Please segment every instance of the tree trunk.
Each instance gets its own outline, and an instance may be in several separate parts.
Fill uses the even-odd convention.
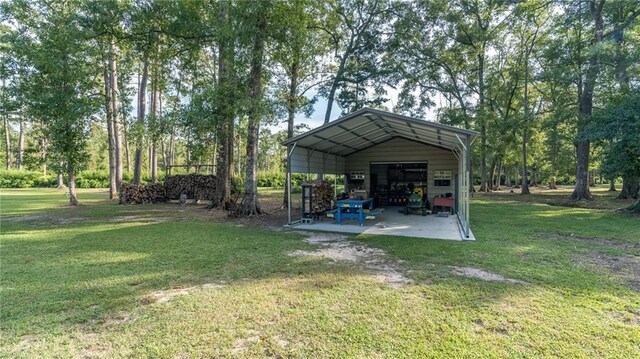
[[[590,142],[587,137],[588,126],[591,120],[595,84],[599,73],[600,61],[598,51],[593,51],[590,56],[583,86],[580,97],[579,109],[578,130],[575,143],[576,151],[576,182],[574,190],[571,196],[572,200],[592,200],[594,199],[590,192],[589,185]],[[602,41],[604,22],[603,24],[602,10],[605,0],[601,0],[598,4],[591,2],[591,9],[592,17],[595,22],[595,34],[592,43],[593,46],[597,45]]]
[[[495,179],[495,175],[497,164],[497,160],[494,156],[494,158],[492,158],[487,179],[487,190],[491,192],[494,188],[493,184],[494,184]]]
[[[155,141],[151,146],[150,161],[151,181],[154,185],[158,183],[157,163],[158,164],[157,154],[158,154],[157,148],[157,144]]]
[[[504,167],[505,177],[505,186],[507,187],[511,187],[511,179],[510,166],[506,166]]]
[[[167,151],[168,149],[165,142],[167,142],[165,140],[161,140],[161,145],[162,163],[163,167],[165,172],[166,172],[168,164],[167,159],[168,158]]]
[[[258,19],[252,52],[251,68],[250,72],[251,86],[251,106],[248,121],[246,155],[246,174],[245,191],[241,210],[241,214],[250,216],[262,213],[258,202],[257,181],[258,149],[259,131],[260,117],[262,113],[261,105],[262,101],[262,79],[264,44],[264,39],[266,28],[266,20],[263,15]]]
[[[45,177],[48,175],[47,170],[47,146],[46,137],[42,135],[41,142],[41,159],[43,166],[43,176]]]
[[[146,105],[146,90],[148,78],[148,60],[145,56],[142,74],[139,85],[138,100],[138,116],[137,120],[139,129],[144,128]],[[142,164],[142,158],[143,142],[142,133],[138,133],[136,136],[134,166],[134,171],[133,184],[140,184],[141,180]]]
[[[24,161],[24,141],[25,137],[26,125],[23,119],[21,118],[19,122],[19,136],[18,141],[17,158],[16,165],[18,170],[22,170],[23,169]]]
[[[65,184],[64,185],[63,177],[62,173],[57,173],[57,176],[56,180],[57,184],[57,189],[65,189],[67,188]]]
[[[503,166],[503,162],[499,157],[498,159],[497,169],[496,176],[494,186],[493,185],[494,190],[499,191],[501,190],[501,178]]]
[[[531,172],[530,181],[530,187],[537,187],[538,185],[537,178],[537,174],[534,168],[529,171]]]
[[[111,97],[112,93],[111,86],[112,84],[109,73],[110,69],[106,61],[103,61],[104,95],[104,102],[106,117],[106,123],[108,139],[109,176],[109,199],[114,199],[117,195],[117,191],[115,163],[115,142],[114,137],[113,114],[113,110]]]
[[[175,151],[174,134],[175,131],[172,131],[169,142],[169,165],[172,166],[174,165],[174,155]]]
[[[156,71],[156,75],[152,83],[151,113],[150,127],[151,137],[150,160],[151,183],[156,184],[158,181],[158,176],[157,170],[158,166],[158,160],[157,156],[158,152],[159,125],[158,112],[159,94],[157,85],[159,80]]]
[[[522,173],[521,190],[521,194],[530,194],[529,184],[528,180],[527,157],[527,148],[526,144],[528,140],[528,130],[525,125],[523,129],[522,153]]]
[[[331,113],[334,100],[337,89],[342,79],[345,69],[346,62],[347,58],[351,55],[352,48],[350,44],[341,58],[339,66],[332,83],[328,98],[327,99],[327,108],[325,114],[324,125],[330,122]]]
[[[556,178],[556,177],[554,174],[551,178],[550,184],[549,185],[549,189],[553,189],[553,190],[557,189]]]
[[[119,197],[123,176],[122,151],[121,122],[119,99],[118,81],[117,62],[117,58],[115,40],[112,39],[110,43],[110,54],[109,63],[110,67],[111,93],[113,129],[114,151],[115,175],[115,179],[116,189]]]
[[[629,207],[629,210],[635,212],[639,212],[640,214],[640,199],[638,199],[633,205]]]
[[[610,178],[609,181],[609,187],[608,191],[611,192],[616,192],[617,190],[615,186],[615,178]]]
[[[529,133],[529,121],[530,119],[528,89],[529,81],[529,55],[534,46],[535,36],[531,44],[528,48],[525,57],[524,72],[524,88],[523,105],[524,115],[523,122],[522,153],[522,175],[521,194],[530,194],[528,179],[527,160],[527,145]]]
[[[638,198],[640,195],[640,178],[634,178],[626,176],[623,179],[623,183],[622,188],[619,194],[615,199],[625,199]]]
[[[287,101],[288,120],[287,121],[287,140],[293,137],[295,115],[296,111],[297,98],[298,76],[298,72],[299,64],[297,59],[292,63],[291,70],[291,75],[289,87],[289,95]],[[284,191],[283,202],[281,208],[283,209],[288,207],[288,189],[289,183],[285,179],[285,186]],[[287,167],[287,174],[289,169]],[[288,154],[288,148],[287,150],[287,156]]]
[[[481,170],[481,181],[480,192],[486,192],[489,190],[487,174],[486,152],[487,146],[487,138],[486,121],[484,108],[485,96],[484,92],[485,88],[484,83],[485,49],[485,45],[484,42],[481,46],[481,52],[477,55],[478,63],[478,94],[479,108],[478,113],[480,125],[481,147],[481,156],[480,160]]]
[[[217,192],[219,196],[212,203],[212,207],[218,207],[224,209],[230,209],[231,201],[231,190],[232,184],[231,180],[233,169],[233,132],[235,113],[232,104],[224,99],[231,97],[232,83],[234,70],[233,65],[234,60],[233,41],[229,36],[225,36],[219,41],[218,50],[218,89],[222,94],[223,100],[218,103],[218,123],[216,131],[217,152],[216,167],[217,184],[219,189]],[[226,7],[224,2],[218,16],[220,24],[228,24],[229,20]]]
[[[6,168],[8,171],[11,167],[12,163],[12,161],[11,142],[10,129],[8,118],[8,114],[5,114],[4,119],[5,144],[6,154]]]
[[[69,204],[73,206],[77,206],[79,203],[77,197],[76,185],[75,178],[75,170],[74,165],[70,162],[69,161],[68,168],[68,186],[69,200]]]
[[[125,109],[125,103],[123,100],[121,107],[122,107],[121,116],[122,132],[122,137],[124,145],[124,156],[126,163],[126,168],[127,172],[131,172],[131,166],[130,147],[129,138],[128,121]]]

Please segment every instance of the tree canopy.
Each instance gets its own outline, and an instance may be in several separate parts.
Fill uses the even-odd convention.
[[[7,169],[51,171],[64,177],[70,189],[70,203],[75,204],[75,175],[85,169],[109,171],[111,198],[117,196],[123,178],[154,182],[174,166],[207,165],[217,174],[224,192],[214,205],[230,209],[231,189],[244,192],[242,214],[251,215],[261,213],[256,190],[260,174],[282,175],[285,166],[284,149],[278,144],[314,118],[316,125],[331,121],[335,104],[344,114],[368,106],[479,131],[471,178],[481,192],[514,185],[525,195],[533,185],[574,184],[573,199],[593,199],[588,189],[596,180],[611,182],[622,179],[621,198],[638,198],[640,189],[638,121],[640,94],[640,5],[631,1],[592,0],[584,1],[419,0],[415,1],[378,0],[160,1],[66,1],[20,0],[0,3],[0,37],[1,115],[4,133],[1,150]]]

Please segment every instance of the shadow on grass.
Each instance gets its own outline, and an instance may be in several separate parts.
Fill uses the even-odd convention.
[[[102,221],[68,224],[53,228],[49,226],[30,226],[26,223],[14,223],[3,227],[3,257],[1,328],[20,335],[36,330],[44,332],[64,330],[79,324],[86,324],[149,303],[145,298],[154,291],[223,281],[235,285],[278,278],[304,277],[313,279],[293,282],[291,291],[319,291],[336,285],[333,281],[350,281],[363,274],[343,265],[329,265],[322,259],[287,257],[289,251],[310,248],[300,240],[302,235],[195,220],[174,218],[160,223],[148,222],[157,213],[168,216],[161,205],[138,207],[119,207],[107,202],[101,202],[83,209],[63,209],[64,216],[82,215]],[[573,244],[559,241],[532,239],[532,235],[541,231],[576,232],[582,235],[601,236],[612,233],[609,237],[622,239],[632,234],[640,235],[629,219],[600,211],[509,203],[492,204],[474,203],[472,207],[472,227],[479,241],[464,243],[389,236],[358,236],[357,240],[385,250],[393,258],[402,259],[421,289],[423,284],[449,288],[440,292],[441,300],[452,306],[482,307],[508,296],[521,295],[543,288],[573,294],[629,294],[597,272],[581,270],[572,264]],[[532,283],[527,286],[485,282],[474,279],[453,276],[448,265],[476,267]],[[109,222],[115,216],[139,216],[138,220],[122,223]],[[314,279],[327,273],[334,274],[329,281]],[[45,207],[29,214],[42,214],[52,210]]]
[[[299,234],[279,233],[263,229],[251,229],[223,224],[207,223],[203,221],[171,221],[162,223],[144,224],[128,224],[123,228],[113,228],[114,224],[84,224],[52,232],[40,239],[27,238],[29,231],[15,232],[13,236],[3,241],[2,310],[0,314],[2,328],[27,332],[36,327],[45,332],[52,325],[71,325],[85,322],[88,318],[129,309],[141,304],[141,298],[153,291],[222,281],[233,283],[244,279],[251,280],[287,276],[309,275],[323,271],[348,271],[346,267],[329,266],[323,261],[294,258],[287,255],[290,250],[309,248]]]

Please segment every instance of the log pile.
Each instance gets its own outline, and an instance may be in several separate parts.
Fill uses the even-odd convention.
[[[167,202],[165,186],[161,184],[138,185],[132,184],[122,184],[119,200],[121,204],[137,204],[150,203]]]
[[[312,200],[310,208],[314,214],[321,214],[325,212],[332,209],[332,202],[334,195],[333,187],[328,181],[322,180],[311,180],[303,183],[302,182],[302,186],[311,186],[313,190]]]
[[[214,200],[217,198],[216,185],[217,180],[215,175],[187,174],[189,175],[182,175],[166,176],[164,184],[150,184],[144,185],[126,184],[122,184],[120,196],[120,204],[136,204],[166,202],[168,200],[179,200],[182,194],[186,195],[186,198],[196,200]]]
[[[166,195],[169,200],[178,200],[181,194],[185,194],[188,199],[200,200],[215,200],[217,195],[217,180],[215,175],[190,174],[186,175],[182,175],[166,176],[165,181]]]

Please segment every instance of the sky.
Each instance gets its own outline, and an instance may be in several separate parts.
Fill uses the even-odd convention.
[[[314,111],[310,117],[307,119],[303,113],[298,113],[295,117],[295,124],[305,123],[312,129],[321,126],[324,122],[324,118],[327,105],[327,98],[320,97],[314,105]],[[385,107],[390,108],[394,108],[397,103],[399,93],[398,89],[387,87],[387,95],[389,100],[384,103]],[[330,121],[333,121],[341,116],[342,109],[334,102],[331,114]],[[278,125],[273,125],[269,126],[272,132],[287,128],[286,119]],[[435,111],[432,109],[426,109],[426,120],[432,121],[436,121]],[[316,95],[315,93],[311,93],[310,96]]]
[[[320,126],[324,123],[324,119],[328,101],[323,97],[319,97],[314,106],[314,111],[308,119],[303,113],[298,113],[295,117],[295,124],[305,123],[312,129]],[[393,108],[397,102],[398,94],[399,93],[397,89],[387,88],[387,96],[390,99],[383,104],[388,108]],[[331,114],[330,121],[333,121],[341,116],[342,110],[334,101]],[[273,132],[281,129],[286,129],[287,125],[285,120],[278,125],[269,127]],[[316,93],[310,93],[310,96],[314,96]]]

